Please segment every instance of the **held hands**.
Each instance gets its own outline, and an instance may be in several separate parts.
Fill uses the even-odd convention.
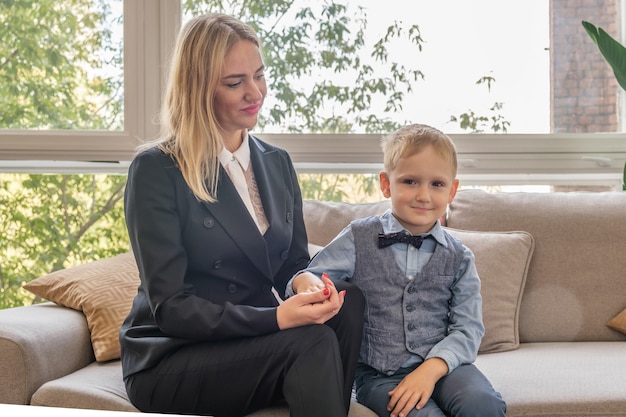
[[[296,294],[283,302],[277,309],[277,320],[280,330],[312,324],[320,324],[324,323],[336,315],[339,311],[343,304],[345,296],[345,290],[338,293],[334,285],[326,273],[323,274],[321,280],[316,276],[308,272],[299,275],[294,281],[293,285]]]
[[[393,390],[389,392],[390,399],[387,408],[390,413],[391,417],[405,417],[414,409],[420,409],[424,407],[432,395],[435,385],[439,379],[447,374],[448,370],[446,362],[439,358],[430,358],[405,377]]]

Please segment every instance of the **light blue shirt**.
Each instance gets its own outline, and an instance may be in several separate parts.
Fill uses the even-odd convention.
[[[456,275],[456,285],[452,292],[454,298],[463,299],[462,310],[456,314],[455,309],[457,304],[451,300],[450,307],[451,324],[449,334],[432,348],[425,359],[416,355],[403,366],[409,366],[432,357],[438,357],[446,361],[449,373],[461,364],[472,363],[475,359],[484,330],[482,319],[482,299],[480,295],[480,281],[475,267],[474,254],[465,246],[461,265]],[[323,249],[313,258],[306,270],[318,276],[325,272],[334,280],[348,280],[354,275],[356,256],[354,238],[350,224],[348,225]],[[397,264],[404,273],[407,280],[412,280],[430,260],[437,244],[447,245],[442,226],[437,222],[433,228],[422,236],[428,236],[419,249],[405,243],[395,244],[391,246]],[[406,231],[388,209],[380,218],[384,233]],[[287,286],[286,296],[294,295],[291,279]],[[481,335],[477,340],[468,340],[469,335]],[[473,312],[475,318],[466,312]]]

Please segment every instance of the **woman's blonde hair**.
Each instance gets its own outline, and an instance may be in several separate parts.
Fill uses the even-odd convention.
[[[403,127],[391,134],[382,138],[381,142],[384,158],[384,169],[388,173],[394,170],[398,162],[402,158],[409,157],[421,151],[428,146],[432,146],[436,153],[450,164],[452,168],[454,177],[456,177],[458,165],[456,149],[454,144],[450,137],[439,130],[430,126],[422,124],[412,124]]]
[[[213,100],[216,88],[220,78],[225,56],[234,44],[240,40],[248,40],[260,47],[259,39],[253,29],[236,18],[221,14],[207,14],[192,19],[181,29],[170,61],[169,76],[161,112],[161,138],[138,147],[139,151],[156,146],[173,157],[187,183],[197,199],[210,202],[216,201],[219,170],[219,155],[224,144],[218,129]]]

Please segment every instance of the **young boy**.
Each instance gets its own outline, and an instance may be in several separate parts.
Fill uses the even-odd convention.
[[[305,271],[296,275],[288,289],[296,293],[323,289],[319,275],[328,274],[332,280],[348,280],[360,287],[366,298],[365,323],[356,378],[357,399],[382,417],[465,416],[486,417],[505,416],[506,404],[481,372],[473,364],[484,332],[480,286],[472,252],[443,229],[439,221],[454,198],[458,187],[456,150],[449,136],[429,126],[416,124],[404,127],[382,140],[384,171],[380,173],[380,187],[383,195],[391,200],[391,209],[382,215],[356,220],[349,225],[326,247],[315,256]]]

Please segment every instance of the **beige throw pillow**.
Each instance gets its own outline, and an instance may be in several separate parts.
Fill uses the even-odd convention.
[[[468,231],[446,228],[449,233],[459,239],[474,253],[477,271],[481,281],[481,293],[483,300],[483,320],[485,328],[485,333],[479,349],[479,353],[501,352],[517,349],[519,345],[519,331],[518,324],[520,305],[528,270],[534,247],[534,238],[529,233],[520,231],[504,232],[484,232]]]
[[[120,358],[119,330],[122,323],[129,311],[139,283],[139,275],[134,257],[130,252],[110,258],[100,260],[57,271],[24,284],[25,289],[40,297],[60,305],[83,312],[87,320],[94,352],[96,360],[100,362]]]

